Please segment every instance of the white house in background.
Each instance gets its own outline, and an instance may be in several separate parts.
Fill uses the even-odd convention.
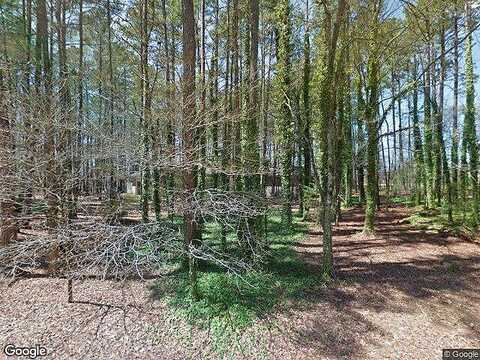
[[[137,195],[137,185],[132,182],[128,181],[126,185],[127,187],[126,191],[128,194],[132,194]]]

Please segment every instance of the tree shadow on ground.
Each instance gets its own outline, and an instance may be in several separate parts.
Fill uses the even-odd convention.
[[[351,236],[357,229],[342,229],[342,224],[334,229],[334,240],[335,280],[322,290],[311,294],[308,307],[302,309],[310,318],[304,325],[296,324],[293,332],[300,345],[334,358],[364,358],[364,342],[375,343],[379,336],[386,335],[383,329],[375,325],[364,314],[369,312],[415,314],[419,306],[425,306],[429,317],[434,319],[445,311],[443,301],[448,301],[449,315],[469,330],[467,336],[478,340],[480,332],[480,314],[477,310],[480,305],[479,289],[480,279],[480,245],[442,233],[427,232],[405,224],[405,214],[394,207],[391,212],[379,214],[378,230],[373,237]],[[300,257],[309,264],[312,272],[321,272],[322,254],[321,234],[316,240],[312,234],[307,242],[295,245]],[[354,224],[361,228],[363,218],[357,208],[344,215],[344,221],[350,225]],[[311,306],[316,309],[312,317]],[[446,322],[439,317],[438,322]]]
[[[420,306],[432,320],[446,310],[443,301],[448,301],[448,315],[469,329],[467,336],[478,340],[480,333],[480,314],[475,309],[480,303],[478,292],[480,281],[480,246],[446,235],[419,230],[403,221],[408,214],[395,208],[379,214],[378,231],[374,236],[365,237],[357,233],[362,230],[363,214],[361,209],[354,208],[344,214],[343,221],[334,228],[334,245],[335,279],[326,285],[321,276],[322,251],[321,232],[310,232],[305,226],[294,229],[293,233],[301,231],[307,236],[305,240],[282,241],[289,231],[271,237],[272,257],[263,271],[249,274],[241,281],[236,277],[227,275],[216,269],[204,268],[199,278],[201,301],[193,304],[188,298],[186,276],[180,281],[156,283],[151,289],[151,299],[156,300],[169,295],[171,304],[196,325],[203,326],[215,319],[217,325],[242,329],[260,319],[277,328],[302,354],[311,358],[368,359],[367,348],[371,345],[383,346],[382,341],[391,335],[385,327],[372,320],[371,314],[389,313],[415,316]],[[451,247],[464,249],[458,253],[449,251]],[[439,317],[438,324],[450,325]]]

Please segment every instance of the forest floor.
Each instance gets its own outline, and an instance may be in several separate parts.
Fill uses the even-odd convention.
[[[0,283],[0,347],[10,343],[22,346],[39,344],[46,346],[50,354],[44,359],[243,359],[420,359],[441,359],[442,348],[480,348],[480,243],[466,238],[455,237],[446,232],[419,228],[408,221],[411,210],[399,205],[378,213],[376,234],[368,237],[362,235],[363,211],[356,208],[346,211],[340,224],[334,228],[335,280],[326,285],[320,284],[302,291],[301,300],[290,298],[252,325],[237,332],[237,344],[219,352],[213,339],[213,328],[198,328],[178,318],[165,301],[152,299],[152,283],[130,282],[123,284],[107,281],[88,280],[74,285],[76,303],[70,304],[66,302],[66,283],[65,279],[45,278],[22,279],[11,285]],[[293,244],[295,251],[311,272],[318,272],[322,256],[321,231],[310,223],[304,223],[308,235]]]
[[[300,341],[301,354],[308,348],[311,352],[311,358],[328,359],[441,359],[443,348],[480,348],[480,243],[469,239],[450,236],[447,232],[419,228],[408,221],[411,211],[401,205],[380,211],[376,223],[377,229],[375,235],[367,237],[361,234],[364,218],[363,209],[356,208],[344,213],[342,221],[334,229],[334,257],[337,280],[323,290],[322,294],[312,294],[311,307],[303,312],[296,323],[289,319],[285,321]],[[312,230],[306,241],[297,244],[296,250],[304,260],[313,267],[318,267],[322,257],[321,231]]]

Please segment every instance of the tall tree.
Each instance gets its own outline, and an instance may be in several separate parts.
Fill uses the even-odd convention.
[[[453,108],[452,141],[451,151],[452,173],[452,193],[453,201],[457,204],[458,196],[458,181],[459,183],[458,174],[459,156],[458,151],[459,143],[458,120],[459,83],[459,43],[458,14],[457,1],[455,1],[454,16],[454,43],[453,66],[454,85],[453,86]]]
[[[424,87],[423,91],[424,103],[424,146],[426,169],[426,200],[425,205],[427,209],[433,207],[433,181],[434,173],[433,168],[432,129],[431,109],[430,88],[430,73],[429,64],[424,70],[424,82],[423,80]],[[430,50],[428,46],[427,53],[430,54]],[[430,56],[428,56],[427,63],[429,63]]]
[[[294,143],[294,128],[291,109],[292,105],[291,88],[291,32],[290,5],[289,0],[281,0],[277,5],[276,11],[277,15],[278,46],[277,51],[277,68],[278,86],[279,106],[278,131],[279,133],[280,151],[282,197],[284,202],[282,215],[283,220],[287,227],[291,226],[292,222],[292,183]]]
[[[249,0],[249,10],[250,14],[249,21],[250,38],[249,45],[249,63],[248,94],[246,107],[247,111],[247,123],[245,129],[245,137],[246,141],[244,153],[245,167],[250,174],[245,177],[245,188],[247,191],[258,192],[260,183],[258,173],[260,169],[259,166],[260,154],[258,148],[258,135],[259,111],[258,88],[258,45],[259,37],[258,33],[259,29],[259,4],[258,0]]]
[[[51,120],[52,112],[51,113],[52,90],[52,76],[51,59],[49,49],[48,24],[47,9],[45,0],[38,0],[36,8],[36,34],[35,57],[35,78],[36,90],[40,98],[44,100],[39,109],[40,118],[44,120],[46,137],[45,146],[45,154],[47,158],[47,163],[46,170],[48,179],[53,179],[53,181],[49,181],[47,195],[47,203],[48,207],[47,214],[47,226],[52,230],[57,224],[58,209],[57,192],[57,169],[55,155],[55,136],[53,124]]]
[[[0,201],[0,246],[8,245],[12,241],[16,241],[18,229],[14,219],[15,214],[14,183],[13,179],[14,171],[12,148],[12,141],[11,126],[8,105],[8,99],[9,99],[7,86],[4,77],[3,65],[0,69],[0,176],[1,180]]]
[[[346,1],[340,0],[335,8],[331,2],[322,2],[324,13],[322,42],[323,50],[321,74],[321,80],[319,92],[321,101],[319,111],[320,173],[319,185],[321,202],[319,214],[323,230],[323,277],[330,278],[333,274],[332,226],[332,199],[333,183],[332,174],[334,150],[332,130],[336,128],[335,123],[335,118],[337,107],[335,79],[337,79],[335,69],[335,64],[338,42],[341,30],[345,23],[347,11],[347,6]]]
[[[114,138],[114,97],[113,60],[112,37],[112,17],[111,0],[107,0],[106,4],[107,18],[107,36],[108,58],[108,104],[107,111],[109,123],[110,137],[113,142]],[[113,153],[109,160],[109,175],[107,185],[108,183],[108,196],[111,203],[113,202],[116,190],[114,180],[114,164]]]
[[[143,151],[142,167],[143,173],[142,206],[142,218],[144,222],[149,222],[149,202],[151,194],[151,176],[149,163],[151,151],[150,141],[151,121],[151,97],[149,76],[148,51],[149,38],[148,21],[148,0],[142,0],[140,12],[141,18],[141,41],[140,57],[141,89],[142,111]]]
[[[311,72],[310,49],[309,9],[309,2],[307,0],[306,5],[306,23],[305,28],[303,54],[304,58],[303,69],[303,86],[302,90],[303,96],[303,119],[302,123],[303,127],[303,141],[302,145],[303,153],[303,185],[307,187],[311,186],[311,155],[312,151],[311,146],[312,141],[310,132],[311,124],[311,114],[310,91]],[[301,212],[304,212],[304,216],[308,216],[308,205],[302,202],[303,207]]]
[[[478,186],[478,141],[476,133],[475,115],[475,98],[474,77],[473,56],[472,52],[473,44],[473,36],[471,33],[472,26],[471,21],[470,14],[468,14],[468,26],[467,28],[469,33],[466,46],[466,80],[466,99],[464,127],[464,137],[463,141],[466,146],[470,159],[470,174],[473,205],[472,223],[477,227],[480,222],[480,196]],[[467,9],[467,13],[469,13],[469,9]]]
[[[452,190],[451,185],[450,170],[446,153],[443,135],[444,129],[443,123],[444,121],[444,90],[446,74],[446,57],[445,53],[446,49],[445,38],[445,29],[443,24],[441,25],[440,40],[441,51],[440,58],[441,67],[440,71],[439,92],[439,104],[436,112],[437,114],[436,136],[437,146],[442,160],[443,180],[447,194],[447,209],[448,219],[451,224],[453,222],[452,205]],[[440,163],[436,166],[440,167]]]
[[[218,87],[219,65],[219,31],[220,33],[219,24],[219,7],[218,0],[216,0],[214,9],[215,13],[214,43],[213,55],[211,58],[211,63],[209,79],[210,85],[210,91],[209,95],[210,99],[210,106],[212,110],[212,124],[211,128],[212,148],[213,162],[215,166],[219,166],[219,128],[218,124],[219,116],[218,101],[219,91]],[[219,172],[213,169],[212,176],[212,186],[217,189],[219,185]]]
[[[185,168],[183,174],[183,185],[186,198],[191,201],[191,197],[196,187],[196,180],[194,164],[195,160],[195,145],[194,132],[193,130],[196,118],[195,79],[196,53],[195,26],[195,21],[193,0],[182,0],[183,46],[183,82],[182,86],[183,98],[183,151],[185,164]],[[187,206],[184,213],[185,233],[185,245],[188,250],[194,245],[195,238],[197,235],[197,224],[194,217],[194,208]],[[193,256],[189,254],[189,274],[191,289],[191,295],[195,298],[198,296],[196,286],[196,275],[195,260]]]
[[[413,126],[414,148],[415,170],[415,201],[418,206],[421,202],[423,192],[421,187],[425,188],[425,180],[424,157],[422,141],[419,122],[418,107],[418,86],[419,85],[415,84],[413,90]],[[414,61],[413,74],[413,79],[417,79],[418,66],[416,57]]]
[[[382,8],[382,0],[377,0],[373,5],[372,11],[373,17],[370,26],[370,36],[367,65],[367,75],[366,92],[365,110],[364,114],[367,127],[368,138],[367,143],[367,182],[365,220],[364,231],[368,233],[374,232],[374,225],[377,203],[377,165],[378,133],[377,119],[378,105],[380,73],[380,51],[378,43],[378,39],[380,31],[380,19]]]
[[[206,152],[206,95],[207,91],[206,82],[206,0],[201,0],[200,7],[200,88],[201,92],[200,99],[200,107],[199,114],[200,122],[198,138],[200,139],[200,154],[201,162],[205,162]],[[204,189],[206,185],[206,173],[205,168],[203,165],[199,172],[199,183],[198,185],[199,189]]]
[[[84,123],[84,49],[84,34],[83,19],[84,15],[83,4],[83,0],[79,0],[79,21],[78,25],[79,41],[78,75],[78,112],[77,123],[75,152],[73,157],[74,159],[74,174],[81,174],[81,158],[83,139],[82,131],[81,130]],[[80,179],[76,179],[73,191],[73,201],[74,207],[73,212],[76,216],[76,209],[81,187]]]
[[[348,78],[345,99],[345,119],[344,132],[343,137],[345,138],[345,142],[343,152],[343,159],[345,170],[344,174],[345,188],[345,207],[351,207],[353,203],[352,201],[353,185],[353,147],[352,124],[352,112],[351,89],[351,82]]]
[[[239,44],[240,40],[240,9],[239,0],[233,0],[232,36],[232,64],[231,68],[232,72],[231,84],[233,89],[232,94],[232,127],[231,129],[232,133],[231,153],[232,168],[235,169],[239,167],[241,156],[241,105],[240,72],[240,48]],[[231,177],[231,182],[230,186],[232,190],[234,189],[239,190],[241,186],[241,182],[237,175]]]
[[[60,102],[62,131],[60,131],[57,149],[56,151],[63,156],[59,160],[57,173],[62,179],[73,174],[72,160],[73,142],[72,133],[70,130],[73,126],[72,121],[70,92],[69,87],[69,74],[67,64],[67,55],[66,38],[67,34],[66,13],[66,4],[65,0],[57,0],[55,13],[57,25],[58,51],[59,81],[59,98]],[[73,195],[74,195],[71,187],[63,189],[64,195],[61,197],[67,201],[68,215],[70,219],[76,217]],[[60,179],[57,181],[60,183]]]

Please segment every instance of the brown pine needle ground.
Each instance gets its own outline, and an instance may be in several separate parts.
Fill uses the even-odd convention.
[[[361,209],[348,210],[334,232],[334,254],[337,280],[328,285],[307,291],[303,300],[288,307],[288,312],[280,309],[239,335],[239,344],[229,350],[232,359],[440,359],[442,348],[480,348],[480,244],[429,230],[419,230],[408,223],[409,210],[400,206],[379,212],[376,234],[368,237],[362,236],[363,214]],[[192,328],[174,316],[162,301],[152,301],[148,289],[149,283],[129,282],[124,288],[113,282],[89,280],[74,285],[76,303],[68,304],[66,297],[66,281],[61,279],[33,278],[18,281],[11,285],[0,283],[0,344],[32,345],[39,344],[46,346],[51,354],[46,358],[65,359],[208,359],[229,358],[215,351],[208,329]],[[294,248],[315,272],[320,265],[322,254],[320,230],[311,225],[309,236]]]

